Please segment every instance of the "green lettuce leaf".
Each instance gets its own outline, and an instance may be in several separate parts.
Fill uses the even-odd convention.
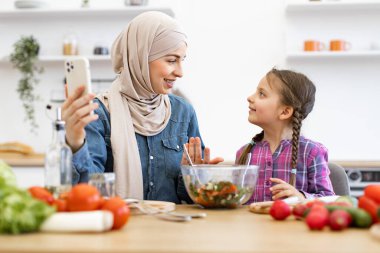
[[[0,160],[0,185],[2,184],[6,184],[12,186],[16,186],[16,177],[12,170],[13,169],[4,162],[5,161]]]
[[[27,190],[20,189],[16,187],[14,174],[10,168],[5,163],[0,165],[0,233],[16,234],[37,231],[45,219],[55,212],[55,208],[48,205],[43,202],[33,198]]]

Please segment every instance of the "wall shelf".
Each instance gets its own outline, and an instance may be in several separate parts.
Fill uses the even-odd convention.
[[[125,7],[109,9],[84,8],[78,9],[54,9],[50,8],[32,9],[22,9],[4,10],[0,11],[0,19],[9,18],[49,18],[53,17],[56,18],[60,17],[63,18],[75,16],[76,17],[95,17],[118,16],[123,16],[127,14],[129,16],[135,16],[143,12],[150,11],[160,11],[174,17],[174,11],[170,8],[161,7],[141,6],[132,6],[128,7]]]
[[[296,12],[313,11],[311,12],[320,11],[341,11],[372,10],[380,10],[380,2],[378,1],[345,2],[343,1],[332,1],[328,2],[324,1],[306,1],[302,2],[288,1],[286,5],[286,12]]]
[[[39,61],[44,62],[57,62],[62,61],[62,62],[67,59],[78,57],[79,56],[72,56],[54,55],[50,55],[48,56],[41,56],[39,57]],[[110,55],[82,55],[87,58],[88,58],[89,61],[110,61],[111,59]]]
[[[351,58],[349,59],[358,58],[379,58],[380,60],[380,50],[378,51],[372,50],[374,51],[354,51],[332,52],[289,52],[287,55],[287,59],[291,60],[294,59],[312,59],[325,58],[336,59],[341,58],[346,59]]]
[[[78,57],[79,56],[72,56],[54,55],[47,55],[43,56],[40,56],[38,59],[39,62],[48,62],[46,63],[53,62],[62,62],[66,60],[67,59]],[[80,55],[86,57],[91,62],[107,62],[111,61],[111,56],[109,55]],[[9,57],[7,56],[5,56],[0,58],[0,63],[10,63]]]

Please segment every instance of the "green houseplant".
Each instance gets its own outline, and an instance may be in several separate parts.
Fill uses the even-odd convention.
[[[35,94],[35,87],[38,83],[37,74],[42,72],[44,68],[36,66],[37,57],[39,52],[39,44],[37,40],[32,36],[23,36],[13,45],[14,49],[10,56],[10,60],[13,65],[13,67],[20,71],[21,75],[21,79],[19,80],[17,90],[18,94],[23,106],[26,115],[25,120],[29,122],[31,130],[31,132],[36,133],[36,129],[39,128],[35,118],[35,111],[34,107],[35,101],[39,100],[39,96]]]

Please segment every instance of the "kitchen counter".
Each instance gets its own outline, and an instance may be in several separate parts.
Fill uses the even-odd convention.
[[[344,168],[348,168],[353,169],[357,168],[374,169],[379,169],[380,167],[380,161],[330,161],[343,167]]]
[[[201,219],[197,219],[184,223],[179,223],[160,220],[152,216],[138,215],[132,216],[123,230],[96,234],[83,233],[71,234],[36,233],[17,236],[0,236],[0,252],[126,252],[174,252],[254,252],[277,253],[281,252],[300,253],[314,252],[333,253],[346,252],[358,253],[362,252],[371,253],[378,253],[380,248],[380,241],[370,236],[369,230],[351,228],[341,232],[332,232],[327,228],[323,231],[309,231],[305,223],[301,221],[297,221],[292,218],[284,221],[275,221],[268,215],[260,215],[249,212],[247,206],[233,210],[206,210],[208,217]],[[182,212],[191,211],[204,211],[195,206],[182,205],[177,206],[177,210]]]
[[[37,153],[25,155],[24,154],[7,152],[1,152],[0,155],[0,159],[5,161],[8,164],[13,167],[35,167],[39,166],[43,167],[44,165],[44,154],[40,153]]]

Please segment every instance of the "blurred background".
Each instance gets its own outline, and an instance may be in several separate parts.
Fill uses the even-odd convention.
[[[64,98],[63,88],[64,78],[63,58],[73,53],[89,56],[93,81],[93,88],[95,92],[107,89],[114,77],[108,52],[114,39],[134,16],[146,10],[161,10],[175,17],[183,26],[189,38],[188,54],[184,66],[185,75],[175,86],[195,107],[203,139],[212,151],[212,156],[222,156],[228,161],[234,161],[236,151],[261,130],[247,122],[248,110],[247,97],[254,92],[259,81],[272,67],[287,68],[305,73],[317,86],[317,95],[314,110],[305,121],[302,130],[304,135],[322,143],[328,148],[330,160],[370,161],[379,160],[380,121],[378,109],[380,105],[380,1],[295,1],[273,0],[260,1],[240,0],[149,0],[144,6],[130,6],[121,0],[92,0],[88,1],[70,0],[20,1],[2,0],[0,11],[0,95],[0,142],[18,141],[32,146],[35,152],[44,153],[51,139],[51,123],[49,117],[54,117],[54,113],[45,110],[46,105],[59,106]],[[29,124],[24,121],[25,114],[16,89],[21,76],[8,60],[13,48],[13,44],[23,36],[33,35],[40,45],[38,66],[43,67],[45,71],[37,76],[40,81],[35,91],[41,98],[35,104],[37,128],[35,134],[31,133]],[[331,43],[337,46],[336,52],[330,50]],[[70,47],[63,50],[65,45]]]

